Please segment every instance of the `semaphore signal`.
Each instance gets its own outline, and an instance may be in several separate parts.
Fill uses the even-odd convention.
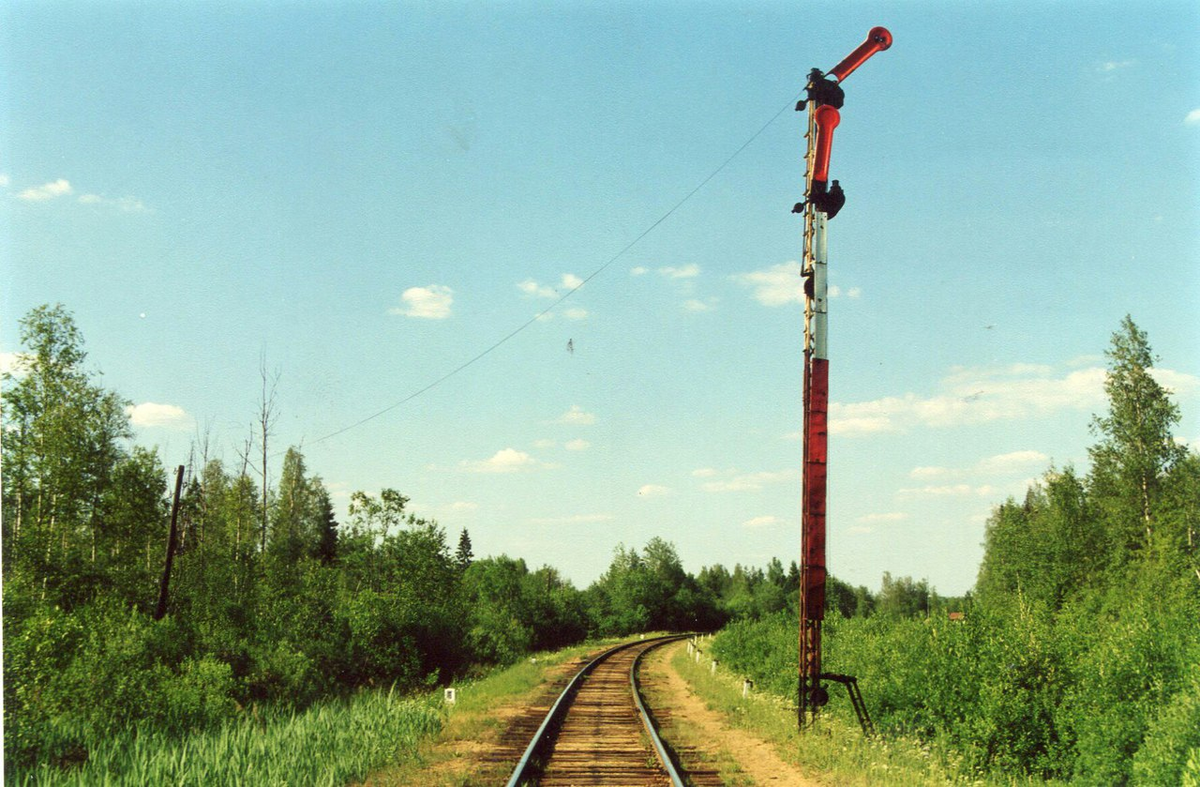
[[[825,553],[826,523],[828,374],[827,311],[828,290],[826,224],[843,208],[846,198],[838,180],[828,180],[834,129],[838,126],[845,95],[840,83],[871,56],[890,47],[893,39],[887,28],[874,27],[864,42],[826,74],[817,69],[810,71],[805,97],[795,109],[808,108],[805,199],[792,210],[805,216],[802,273],[804,280],[805,304],[803,399],[803,482],[800,608],[798,720],[801,728],[812,722],[829,697],[821,681],[833,681],[845,684],[865,733],[870,731],[870,722],[855,677],[821,672],[821,627],[824,616],[827,577]]]

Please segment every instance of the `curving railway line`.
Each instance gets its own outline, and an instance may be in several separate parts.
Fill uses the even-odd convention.
[[[507,783],[509,787],[521,785],[620,785],[627,787],[646,785],[682,787],[685,783],[659,737],[654,723],[644,705],[638,683],[637,666],[642,656],[651,650],[684,637],[672,636],[624,644],[599,655],[576,674],[542,721]]]

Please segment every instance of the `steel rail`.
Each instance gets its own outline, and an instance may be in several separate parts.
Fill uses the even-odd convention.
[[[529,782],[533,774],[533,766],[538,753],[551,741],[550,733],[564,718],[585,678],[607,659],[618,652],[649,642],[653,644],[636,658],[630,672],[632,695],[642,721],[664,770],[671,780],[672,787],[684,787],[684,783],[675,768],[642,702],[635,672],[638,662],[644,653],[669,642],[685,638],[690,635],[669,635],[651,640],[640,640],[619,645],[604,651],[579,670],[560,694],[535,733],[506,784],[506,787],[518,787]]]
[[[683,638],[684,637],[672,637],[661,642],[651,648],[647,648],[637,655],[630,669],[630,680],[634,700],[640,716],[661,764],[671,780],[672,787],[684,787],[684,781],[676,769],[672,760],[642,700],[640,684],[637,675],[637,669],[643,657],[651,650],[667,642]]]

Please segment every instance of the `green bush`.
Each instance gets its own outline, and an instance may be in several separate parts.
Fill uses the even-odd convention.
[[[1200,758],[1200,664],[1192,669],[1187,683],[1150,721],[1144,739],[1133,760],[1134,781],[1138,784],[1172,787],[1183,782],[1189,759],[1195,764]],[[1199,767],[1195,775],[1200,775]]]

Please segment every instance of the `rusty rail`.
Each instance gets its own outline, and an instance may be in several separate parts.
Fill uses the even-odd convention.
[[[552,785],[668,785],[683,787],[683,782],[676,770],[641,700],[636,677],[637,664],[643,654],[668,642],[682,639],[684,634],[623,644],[602,653],[581,669],[559,696],[533,737],[507,783],[507,787],[531,784]],[[648,749],[643,741],[643,734],[652,744]]]

